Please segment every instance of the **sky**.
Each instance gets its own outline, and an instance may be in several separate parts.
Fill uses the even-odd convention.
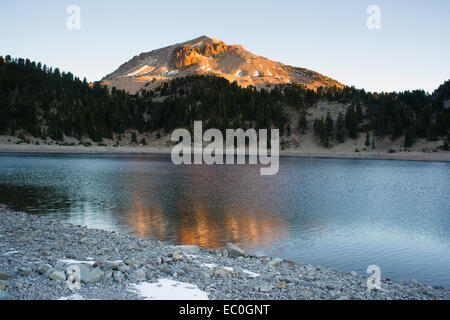
[[[70,72],[89,81],[96,81],[115,70],[135,55],[205,35],[221,40],[228,44],[239,44],[253,53],[289,65],[311,69],[346,84],[372,91],[399,91],[421,89],[431,92],[450,77],[450,0],[394,0],[344,0],[340,1],[280,0],[249,0],[205,1],[201,0],[179,1],[129,0],[125,1],[87,0],[19,0],[15,1],[3,1],[0,13],[0,55],[27,58]],[[67,21],[71,15],[66,12],[69,5],[77,5],[80,9],[80,29],[68,29]],[[367,21],[371,15],[366,12],[369,5],[376,5],[380,10],[380,29],[368,29]]]

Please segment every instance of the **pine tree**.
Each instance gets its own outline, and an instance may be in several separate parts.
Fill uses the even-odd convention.
[[[358,102],[356,106],[356,110],[357,122],[359,123],[361,122],[363,117],[363,113],[362,108],[360,103]]]
[[[447,139],[444,143],[443,150],[446,151],[450,151],[449,142]]]
[[[405,135],[404,146],[404,147],[409,148],[414,144],[414,139],[412,131],[410,128],[408,128]]]
[[[358,120],[357,115],[355,111],[353,106],[347,110],[345,118],[346,122],[346,126],[349,132],[350,138],[355,139],[358,137],[357,129],[358,127]]]
[[[332,118],[330,113],[328,111],[327,116],[325,122],[326,127],[326,131],[329,136],[331,135],[331,133],[334,129],[334,122]]]
[[[366,139],[365,144],[366,146],[370,146],[371,145],[370,140],[370,135],[368,132],[366,135]]]
[[[305,134],[307,131],[307,126],[306,112],[303,110],[302,110],[300,115],[299,124],[299,129],[300,133]]]

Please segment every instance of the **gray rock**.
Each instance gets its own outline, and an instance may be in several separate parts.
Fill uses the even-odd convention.
[[[116,261],[103,261],[100,265],[101,269],[105,271],[116,270],[117,270],[118,266],[122,264],[122,262]]]
[[[8,275],[10,274],[4,273],[0,273],[0,280],[8,280],[10,276]]]
[[[192,245],[178,245],[180,246],[175,246],[174,249],[182,252],[186,254],[189,254],[194,255],[199,253],[200,252],[200,248],[198,246]]]
[[[181,266],[181,269],[186,273],[194,273],[195,271],[195,269],[188,265],[183,265],[185,266]]]
[[[35,268],[35,271],[42,275],[48,275],[50,270],[52,270],[52,266],[48,264],[41,264]]]
[[[94,284],[103,279],[104,273],[99,267],[97,267],[91,270],[89,270],[89,268],[85,267],[80,267],[80,271],[81,271],[80,275],[80,279],[82,283],[89,284]]]
[[[172,274],[172,270],[166,265],[161,265],[159,269],[161,273],[162,272],[168,274]]]
[[[122,265],[117,266],[117,270],[122,272],[123,273],[130,273],[131,271],[131,267],[127,265],[124,264]]]
[[[308,299],[312,297],[312,294],[311,293],[306,291],[302,291],[301,293],[300,291],[300,296],[305,299]]]
[[[172,256],[175,261],[179,261],[183,259],[182,257],[178,252],[174,252]]]
[[[279,258],[275,258],[275,259],[269,261],[268,264],[270,266],[277,266],[283,262],[283,260]]]
[[[233,269],[235,273],[243,273],[243,268],[239,266],[235,266]]]
[[[176,270],[177,275],[180,276],[184,276],[185,275],[185,271],[183,269],[180,269]]]
[[[141,268],[132,273],[129,278],[133,282],[141,282],[146,280],[146,273],[144,268]]]
[[[105,271],[103,278],[103,280],[108,280],[112,278],[113,271],[111,270],[107,271]]]
[[[303,279],[307,281],[312,281],[316,280],[316,277],[312,274],[307,274],[303,276]]]
[[[23,237],[19,240],[25,244],[28,244],[31,240],[31,239],[27,237]]]
[[[24,267],[22,267],[18,269],[18,274],[22,276],[27,277],[31,275],[32,274],[32,270],[30,268]]]
[[[11,300],[11,297],[5,292],[1,292],[0,290],[0,300]]]
[[[256,252],[255,255],[256,258],[261,259],[270,257],[265,253],[263,252]]]
[[[412,279],[411,284],[412,285],[418,287],[416,286],[420,286],[420,284],[416,279]]]
[[[145,262],[141,260],[133,260],[132,264],[131,265],[135,268],[139,268],[143,266],[144,264],[145,266]]]
[[[122,283],[124,280],[125,279],[123,273],[120,271],[114,271],[113,274],[113,278],[115,282]]]
[[[273,288],[272,286],[266,284],[261,286],[260,285],[259,290],[261,292],[268,293],[272,292]]]
[[[240,248],[237,246],[231,243],[228,243],[226,244],[229,254],[236,257],[245,256],[245,251]]]
[[[173,258],[163,257],[162,258],[162,262],[167,264],[173,262]]]
[[[2,292],[6,291],[7,287],[7,283],[2,281],[0,281],[0,292]]]
[[[437,296],[432,292],[427,292],[427,294],[430,298],[435,299],[437,299]]]
[[[291,277],[287,277],[283,276],[284,277],[280,277],[279,280],[279,281],[289,283],[297,281],[295,279]]]
[[[66,275],[64,271],[53,270],[50,274],[49,276],[51,280],[58,281],[65,281],[66,279]]]
[[[234,272],[221,266],[218,266],[213,268],[214,274],[215,276],[220,277],[226,277],[233,274]]]

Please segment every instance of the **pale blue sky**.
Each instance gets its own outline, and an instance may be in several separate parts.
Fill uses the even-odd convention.
[[[371,91],[397,91],[422,88],[430,92],[450,77],[450,1],[356,0],[328,1],[274,0],[183,1],[147,0],[108,1],[104,0],[50,0],[30,1],[2,1],[0,16],[0,55],[29,58],[73,73],[81,78],[86,77],[90,81],[98,80],[137,54],[205,35],[230,43],[240,44],[252,52],[280,62],[317,71],[344,83]],[[67,8],[71,3],[81,7],[81,30],[71,31],[66,28]],[[381,8],[381,30],[369,30],[366,26],[366,8],[373,3]]]

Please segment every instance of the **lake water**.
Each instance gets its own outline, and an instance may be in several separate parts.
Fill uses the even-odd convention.
[[[261,177],[258,165],[212,166],[174,166],[168,156],[101,155],[0,155],[0,201],[20,211],[88,226],[132,234],[141,237],[169,241],[176,244],[193,244],[213,248],[223,247],[225,243],[232,242],[252,252],[260,251],[304,264],[320,265],[365,274],[368,265],[380,265],[382,276],[398,280],[416,279],[434,285],[450,286],[450,163],[438,163],[371,160],[281,158],[279,175]]]

